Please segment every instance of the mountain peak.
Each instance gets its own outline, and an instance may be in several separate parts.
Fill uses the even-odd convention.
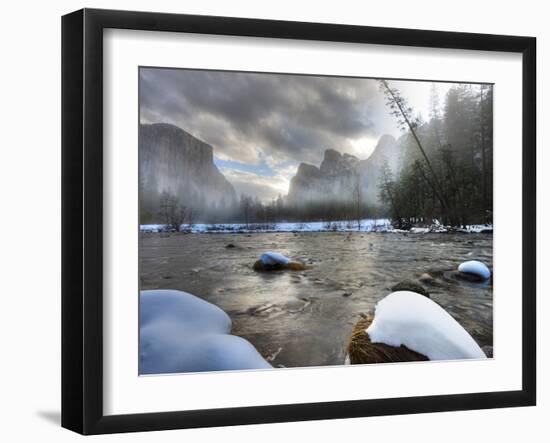
[[[320,166],[320,170],[322,174],[331,175],[339,174],[350,170],[354,168],[359,160],[355,156],[348,154],[342,154],[338,151],[333,149],[327,149],[324,153],[324,158]]]

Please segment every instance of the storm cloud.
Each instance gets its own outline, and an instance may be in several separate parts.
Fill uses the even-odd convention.
[[[330,148],[357,153],[351,141],[367,137],[374,138],[380,135],[380,128],[375,127],[374,120],[380,100],[377,83],[373,80],[313,76],[174,69],[142,68],[140,72],[140,113],[142,122],[162,122],[173,123],[212,145],[220,158],[237,161],[254,162],[261,152],[280,161],[306,161],[318,163],[324,150]]]
[[[376,80],[352,78],[179,69],[141,68],[139,85],[140,119],[142,123],[172,123],[213,146],[216,159],[225,163],[222,168],[225,175],[243,191],[252,192],[262,199],[276,196],[276,192],[283,191],[291,176],[288,171],[295,170],[300,161],[319,165],[325,150],[331,148],[366,159],[383,133],[396,132],[396,127],[384,106],[384,101]],[[245,165],[258,165],[257,170],[243,167]]]

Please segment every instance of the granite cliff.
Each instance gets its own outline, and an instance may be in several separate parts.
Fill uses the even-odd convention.
[[[287,201],[292,204],[298,204],[302,202],[310,202],[330,200],[343,201],[353,199],[354,188],[358,179],[362,190],[363,199],[367,203],[378,204],[378,186],[383,165],[386,163],[395,174],[399,167],[399,150],[397,141],[391,135],[384,135],[379,140],[372,154],[366,160],[361,160],[352,155],[340,153],[333,149],[326,149],[323,160],[319,167],[304,162],[299,165],[296,175],[291,179]]]
[[[141,213],[149,216],[152,221],[157,219],[161,195],[164,191],[175,196],[181,205],[194,208],[198,210],[215,207],[229,207],[234,205],[237,199],[235,189],[217,168],[213,161],[213,148],[209,145],[174,125],[173,124],[141,124],[139,130],[139,168]]]

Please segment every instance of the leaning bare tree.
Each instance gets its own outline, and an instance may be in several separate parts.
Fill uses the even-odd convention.
[[[417,134],[416,130],[420,123],[419,119],[413,117],[413,108],[408,105],[407,100],[403,97],[398,89],[390,87],[386,80],[379,80],[381,89],[386,98],[386,103],[390,109],[390,113],[396,117],[399,127],[404,130],[408,128],[425,162],[430,175],[425,177],[428,184],[433,191],[440,203],[443,212],[446,217],[450,216],[449,206],[440,181],[435,171]]]

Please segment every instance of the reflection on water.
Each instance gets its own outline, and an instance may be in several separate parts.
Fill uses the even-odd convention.
[[[246,338],[275,366],[293,367],[343,364],[345,346],[353,325],[361,314],[372,310],[377,301],[391,292],[390,288],[401,280],[417,279],[426,272],[434,278],[426,285],[433,300],[443,306],[474,338],[480,346],[492,345],[493,302],[492,285],[466,282],[456,277],[455,270],[462,261],[475,259],[485,262],[492,270],[492,234],[439,234],[355,233],[349,239],[346,233],[309,233],[210,234],[140,234],[140,271],[141,289],[176,289],[189,292],[217,305],[227,312],[233,321],[232,333]],[[254,261],[266,250],[276,251],[313,265],[310,270],[297,272],[289,271],[258,273],[251,268]],[[225,248],[230,243],[236,247]]]

